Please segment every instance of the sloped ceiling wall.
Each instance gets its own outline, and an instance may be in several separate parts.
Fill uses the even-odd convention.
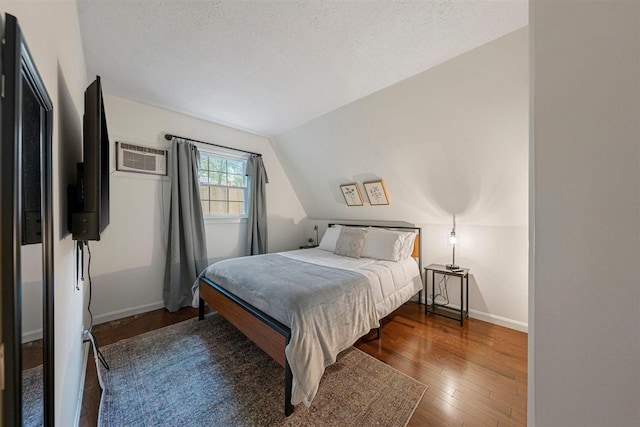
[[[528,171],[528,29],[521,29],[445,63],[323,116],[273,139],[276,151],[309,217],[319,219],[401,220],[416,223],[450,223],[453,212],[461,223],[477,225],[525,226],[527,222]],[[365,207],[347,207],[338,185],[353,182],[384,178],[391,201],[390,206],[370,206],[364,193]]]
[[[311,222],[323,226],[330,220],[377,220],[410,222],[423,228],[423,263],[450,263],[452,255],[448,240],[453,212],[458,222],[457,263],[471,268],[470,305],[472,316],[527,331],[528,295],[528,149],[529,121],[528,29],[524,28],[413,77],[325,115],[273,139],[275,149]],[[347,207],[338,185],[353,182],[359,183],[380,178],[385,180],[391,202],[390,206],[370,206],[364,193],[365,205],[361,207]],[[460,301],[455,285],[448,288],[451,301]]]

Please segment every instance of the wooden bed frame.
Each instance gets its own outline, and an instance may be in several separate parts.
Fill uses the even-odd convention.
[[[285,391],[284,414],[289,417],[294,411],[294,406],[291,402],[292,386],[292,372],[286,357],[285,349],[291,339],[291,329],[207,278],[201,275],[199,291],[199,319],[204,320],[205,302],[233,325],[284,368]],[[422,276],[422,258],[420,249],[421,235],[421,228],[417,227],[371,225],[339,224],[344,226],[361,227],[372,227],[396,230],[409,230],[418,231],[411,257],[418,258],[420,272]],[[422,291],[419,291],[419,301],[420,303]],[[377,337],[379,338],[379,328]],[[328,224],[332,226],[337,224]]]

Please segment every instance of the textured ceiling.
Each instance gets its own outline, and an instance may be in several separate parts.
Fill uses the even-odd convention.
[[[526,25],[528,13],[527,0],[337,1],[302,1],[266,0],[254,1],[78,0],[81,32],[89,75],[102,75],[105,91],[117,96],[170,109],[269,136],[277,135],[335,109],[409,77]]]

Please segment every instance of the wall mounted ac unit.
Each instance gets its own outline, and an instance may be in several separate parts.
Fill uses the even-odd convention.
[[[116,168],[120,171],[136,172],[140,173],[160,175],[167,175],[167,151],[159,149],[122,142],[116,142]]]

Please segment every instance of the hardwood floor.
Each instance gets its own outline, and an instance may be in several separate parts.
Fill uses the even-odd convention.
[[[515,426],[526,426],[527,394],[527,335],[523,333],[471,318],[462,329],[456,321],[431,315],[427,317],[424,313],[424,306],[413,303],[407,303],[382,322],[381,340],[361,340],[356,347],[429,386],[408,426],[468,425]]]
[[[456,321],[424,314],[424,306],[408,302],[383,321],[380,340],[375,340],[375,332],[356,342],[356,347],[427,385],[428,389],[408,425],[413,426],[487,425],[496,426],[526,426],[527,384],[527,338],[526,334],[470,318],[461,329]],[[103,346],[197,316],[196,309],[183,309],[176,313],[169,313],[163,309],[95,326],[94,333],[100,345]],[[100,394],[93,358],[91,355],[88,362],[80,426],[96,426]]]
[[[24,370],[31,369],[38,366],[43,364],[43,340],[41,339],[36,340],[25,343],[22,344],[22,369]]]

